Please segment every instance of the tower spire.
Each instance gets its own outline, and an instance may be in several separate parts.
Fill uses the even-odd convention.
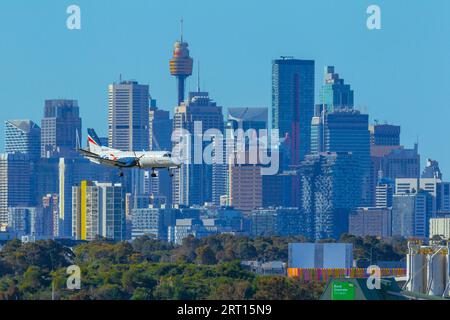
[[[183,38],[184,26],[184,20],[185,19],[181,18],[180,23],[180,35],[181,35],[180,40],[181,44],[183,42]]]
[[[197,86],[197,90],[198,92],[202,91],[200,89],[200,61],[198,61],[198,73]]]

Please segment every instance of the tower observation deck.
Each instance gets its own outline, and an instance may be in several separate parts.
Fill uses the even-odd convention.
[[[171,75],[177,77],[178,97],[178,106],[184,101],[185,93],[185,84],[186,78],[192,75],[193,65],[193,59],[189,55],[188,43],[183,41],[183,27],[181,27],[181,36],[180,40],[175,42],[174,47],[173,56],[170,62],[170,71]]]

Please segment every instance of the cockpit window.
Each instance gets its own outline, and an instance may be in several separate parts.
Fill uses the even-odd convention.
[[[166,155],[165,153],[163,157],[170,158],[172,157],[170,153],[166,153]]]

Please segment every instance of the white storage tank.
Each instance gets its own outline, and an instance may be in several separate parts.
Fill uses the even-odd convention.
[[[426,293],[426,278],[427,272],[426,255],[422,253],[420,248],[420,244],[413,243],[409,243],[409,252],[407,256],[407,276],[408,274],[407,290],[413,292]]]
[[[445,296],[450,297],[450,242],[447,243],[447,247],[446,264],[447,262],[446,269],[446,285]]]
[[[428,281],[428,294],[435,296],[442,296],[444,292],[446,285],[446,270],[447,272],[446,264],[447,256],[445,247],[440,247],[433,252],[428,255],[428,271],[427,275]]]

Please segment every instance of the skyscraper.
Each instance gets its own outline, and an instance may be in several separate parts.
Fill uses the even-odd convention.
[[[40,158],[41,152],[41,130],[39,126],[30,120],[6,120],[5,123],[5,152],[9,154],[14,153],[20,153],[27,154],[31,160],[34,160]]]
[[[44,234],[51,238],[59,236],[59,227],[60,229],[59,220],[59,198],[58,194],[48,194],[42,198],[43,217],[45,217],[44,228]]]
[[[325,83],[322,87],[320,93],[320,100],[322,104],[326,107],[326,112],[332,112],[338,109],[346,108],[350,109],[354,107],[354,93],[349,84],[345,84],[343,79],[339,78],[339,74],[335,73],[335,69],[334,66],[326,66],[325,69]]]
[[[234,107],[232,108],[228,108],[227,126],[234,130],[241,129],[245,131],[252,129],[258,131],[264,129],[268,129],[268,108],[260,108],[238,107]]]
[[[149,85],[142,85],[135,81],[123,81],[109,85],[109,135],[108,137],[109,147],[126,151],[138,151],[149,150]]]
[[[150,106],[149,121],[149,132],[150,150],[157,151],[172,151],[172,133],[173,121],[170,117],[170,112],[157,108],[155,100],[151,100],[152,105]],[[158,177],[154,178],[147,174],[148,179],[145,181],[152,183],[155,188],[152,188],[151,194],[161,197],[165,197],[167,205],[172,203],[172,180],[168,171],[160,171]]]
[[[248,214],[253,210],[262,206],[262,185],[263,177],[261,174],[261,167],[257,165],[230,165],[228,172],[228,193],[227,191],[228,204],[236,209]]]
[[[230,194],[234,189],[233,198],[228,199],[228,203],[236,206],[236,203],[240,203],[240,198],[237,194],[240,187],[236,184],[239,180],[243,184],[249,185],[249,181],[243,181],[246,179],[238,178],[245,172],[253,172],[252,179],[258,180],[258,187],[255,187],[255,194],[259,194],[258,200],[254,199],[245,204],[246,208],[253,210],[252,203],[258,203],[257,206],[261,206],[260,199],[261,195],[257,192],[261,192],[261,178],[260,167],[250,168],[239,168],[233,165],[230,167],[226,158],[227,145],[224,145],[222,164],[213,164],[213,203],[220,206],[220,198],[227,194],[230,198]],[[268,130],[268,108],[259,108],[239,107],[237,108],[228,108],[226,130],[233,130],[236,138],[237,130],[242,130],[246,133],[250,134],[250,130],[254,131],[260,138],[260,130]],[[235,150],[242,147],[237,145],[233,138],[225,142],[230,144],[227,149]],[[245,147],[246,152],[250,149],[250,145],[249,140],[246,140]],[[244,194],[252,191],[245,189]]]
[[[369,129],[371,136],[371,144],[375,146],[400,146],[400,134],[401,130],[400,126],[385,124],[376,124],[374,125],[370,125]]]
[[[312,239],[339,238],[342,233],[348,232],[348,220],[350,211],[358,206],[358,199],[357,195],[361,193],[361,182],[358,176],[354,174],[358,166],[358,159],[351,153],[347,152],[320,153],[307,156],[299,168],[299,175],[301,206],[300,211],[303,215],[301,225],[303,229],[302,234]]]
[[[356,236],[362,237],[369,236],[373,236],[382,238],[386,238],[391,237],[392,233],[392,209],[387,207],[383,208],[366,207],[358,208],[352,212],[349,217],[349,233]]]
[[[178,95],[178,99],[177,101],[179,106],[184,101],[185,93],[185,84],[186,78],[192,75],[193,63],[193,59],[189,55],[188,43],[183,41],[183,31],[182,29],[180,40],[175,42],[174,47],[173,56],[170,62],[170,71],[171,75],[177,78]],[[180,26],[183,27],[183,25]]]
[[[168,228],[175,224],[176,210],[169,208],[164,207],[162,208],[154,208],[132,209],[132,239],[144,236],[148,236],[153,238],[167,241],[168,233]]]
[[[72,187],[72,200],[73,238],[77,240],[85,240],[90,241],[94,240],[98,237],[103,237],[107,239],[118,241],[125,241],[125,219],[124,196],[121,184],[100,183],[83,180],[80,185]]]
[[[389,154],[394,150],[401,149],[400,142],[400,134],[401,130],[400,126],[386,124],[380,125],[378,123],[369,126],[371,145],[370,144],[371,162],[370,185],[370,191],[372,195],[377,193],[379,179],[385,179],[386,178],[383,166],[384,157]],[[372,200],[372,205],[378,206],[376,203],[377,194]]]
[[[84,158],[70,159],[60,158],[58,164],[58,182],[59,204],[59,237],[68,238],[72,236],[72,187],[80,184],[84,180],[90,180],[104,182],[116,181],[118,178],[117,174],[113,168],[106,168],[103,166],[95,164]]]
[[[380,167],[383,173],[383,176],[394,180],[398,178],[420,178],[420,156],[418,152],[418,146],[416,143],[413,149],[407,149],[403,147],[398,148],[394,149],[382,158]]]
[[[76,150],[77,146],[77,136],[81,142],[82,132],[82,121],[79,115],[79,111],[78,102],[75,100],[68,100],[59,99],[55,100],[46,100],[45,102],[44,117],[41,122],[41,157],[47,158],[58,157],[63,157],[70,158],[79,156]]]
[[[429,178],[442,179],[442,173],[439,167],[439,165],[438,161],[430,159],[427,159],[426,167],[422,173],[421,177],[424,178]]]
[[[29,157],[25,154],[0,154],[0,223],[8,223],[8,207],[28,207],[33,206],[33,194],[31,188],[31,166]]]
[[[201,144],[202,149],[197,151],[202,153],[195,156],[195,146],[193,140],[195,135],[202,135],[209,129],[216,129],[223,133],[223,120],[222,107],[218,106],[209,96],[208,92],[190,92],[188,101],[175,108],[173,129],[180,133],[182,133],[178,130],[186,130],[190,134],[186,138],[191,140],[189,154],[184,156],[189,157],[191,163],[186,163],[187,159],[183,159],[185,162],[180,169],[174,170],[174,176],[172,181],[173,187],[173,203],[185,205],[189,206],[194,205],[202,205],[206,202],[212,202],[212,166],[206,164],[203,160],[203,150],[210,142]],[[197,157],[201,157],[201,163],[195,163]],[[196,125],[201,127],[201,131]]]
[[[275,208],[271,208],[263,209],[261,208],[253,210],[250,215],[252,223],[252,236],[296,236],[300,235],[301,228],[300,225],[301,222],[298,208],[286,208],[279,207]]]
[[[320,116],[320,123],[317,128],[313,128],[314,136],[321,140],[312,143],[316,152],[351,152],[359,164],[354,169],[353,175],[357,176],[362,187],[360,196],[354,195],[360,201],[360,205],[370,205],[372,201],[371,197],[374,196],[370,192],[370,170],[371,166],[370,159],[370,136],[368,128],[368,115],[359,113],[359,111],[351,109],[338,109],[329,113],[324,110]],[[318,150],[321,145],[324,150]],[[315,132],[319,130],[323,132]]]
[[[416,237],[424,239],[428,238],[429,230],[429,221],[431,214],[431,209],[429,205],[429,199],[431,196],[427,191],[420,190],[413,193],[395,194],[393,198],[392,219],[392,236],[400,236],[408,238],[412,237]]]
[[[310,144],[311,120],[313,116],[314,109],[315,87],[315,62],[311,60],[302,60],[285,57],[279,59],[273,60],[272,67],[272,127],[279,130],[280,138],[287,138],[286,142],[289,146],[291,165],[298,165],[300,162],[310,150]]]
[[[172,140],[171,142],[173,120],[170,117],[170,112],[157,108],[155,100],[151,100],[152,105],[150,106],[149,113],[149,132],[150,150],[157,151],[172,151]]]

